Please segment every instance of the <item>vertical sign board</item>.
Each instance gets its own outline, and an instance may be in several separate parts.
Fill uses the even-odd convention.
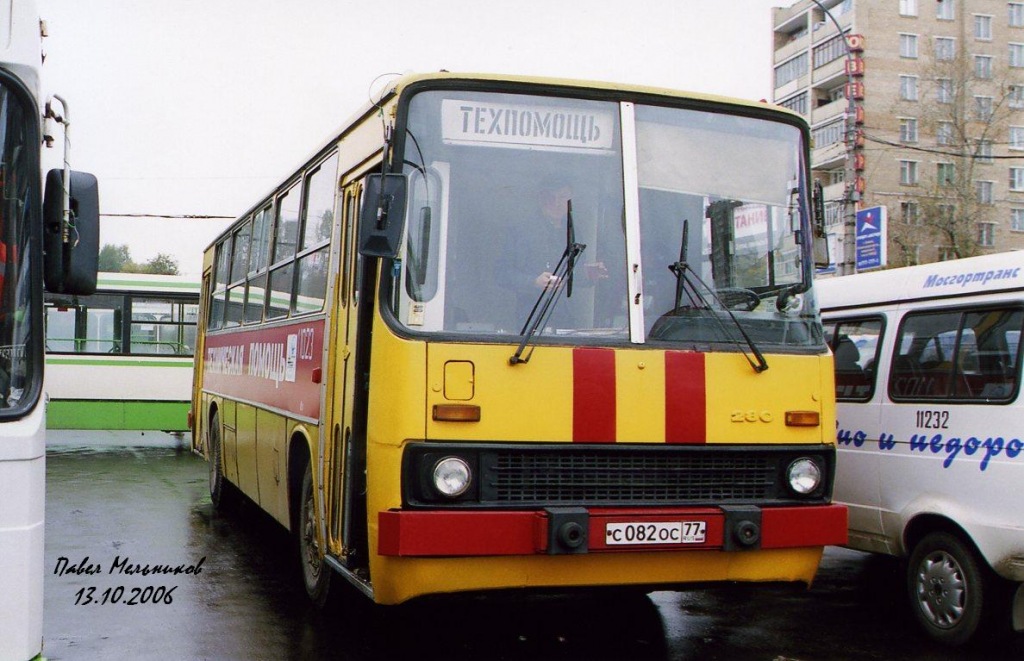
[[[855,265],[857,272],[873,269],[880,268],[886,265],[887,257],[887,208],[883,206],[877,206],[858,211],[856,215],[856,241]]]

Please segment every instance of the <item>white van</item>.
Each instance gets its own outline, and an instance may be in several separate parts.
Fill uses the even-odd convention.
[[[1024,416],[1024,397],[1021,393],[1021,334],[1024,329],[1024,251],[820,280],[818,289],[825,329],[835,356],[838,456],[834,499],[849,507],[849,547],[907,558],[907,589],[916,618],[931,637],[948,644],[963,644],[984,625],[1012,623],[1014,631],[1024,630]]]

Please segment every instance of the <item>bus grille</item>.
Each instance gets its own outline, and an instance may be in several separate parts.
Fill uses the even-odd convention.
[[[555,443],[508,444],[431,442],[408,444],[404,458],[403,501],[409,507],[473,508],[602,507],[761,505],[828,502],[831,496],[836,453],[832,445],[696,445],[640,444],[591,445]],[[433,471],[438,462],[454,455],[470,466],[474,478],[471,489],[456,498],[441,497],[433,488]],[[811,494],[797,495],[789,489],[785,475],[790,463],[801,456],[814,459],[825,477],[820,487]]]
[[[533,503],[563,504],[612,503],[651,503],[709,502],[720,503],[762,501],[774,497],[776,466],[769,458],[744,456],[689,456],[635,453],[584,453],[558,454],[517,451],[496,453],[494,464],[483,471],[491,483],[487,491],[493,490],[493,501],[506,504]]]

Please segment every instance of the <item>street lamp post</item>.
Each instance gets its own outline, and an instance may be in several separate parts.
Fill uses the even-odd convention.
[[[845,151],[843,210],[842,262],[837,261],[837,275],[853,275],[856,271],[854,254],[856,238],[856,204],[860,197],[856,184],[855,152],[857,135],[856,120],[855,77],[856,61],[842,27],[829,10],[818,0],[809,0],[822,11],[834,25],[846,51],[847,62],[845,67],[847,79],[845,94],[847,101],[844,123]]]

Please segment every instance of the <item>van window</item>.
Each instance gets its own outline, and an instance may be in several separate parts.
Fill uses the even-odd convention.
[[[1018,344],[1024,313],[1019,309],[998,308],[994,309],[967,309],[908,314],[902,322],[896,344],[898,351],[893,360],[889,383],[890,397],[895,401],[921,401],[968,400],[984,403],[1008,402],[1015,395],[1019,371]]]
[[[868,401],[873,396],[877,372],[876,367],[883,326],[882,318],[853,320],[841,320],[829,325],[826,329],[829,345],[834,355],[836,399],[844,401]]]

